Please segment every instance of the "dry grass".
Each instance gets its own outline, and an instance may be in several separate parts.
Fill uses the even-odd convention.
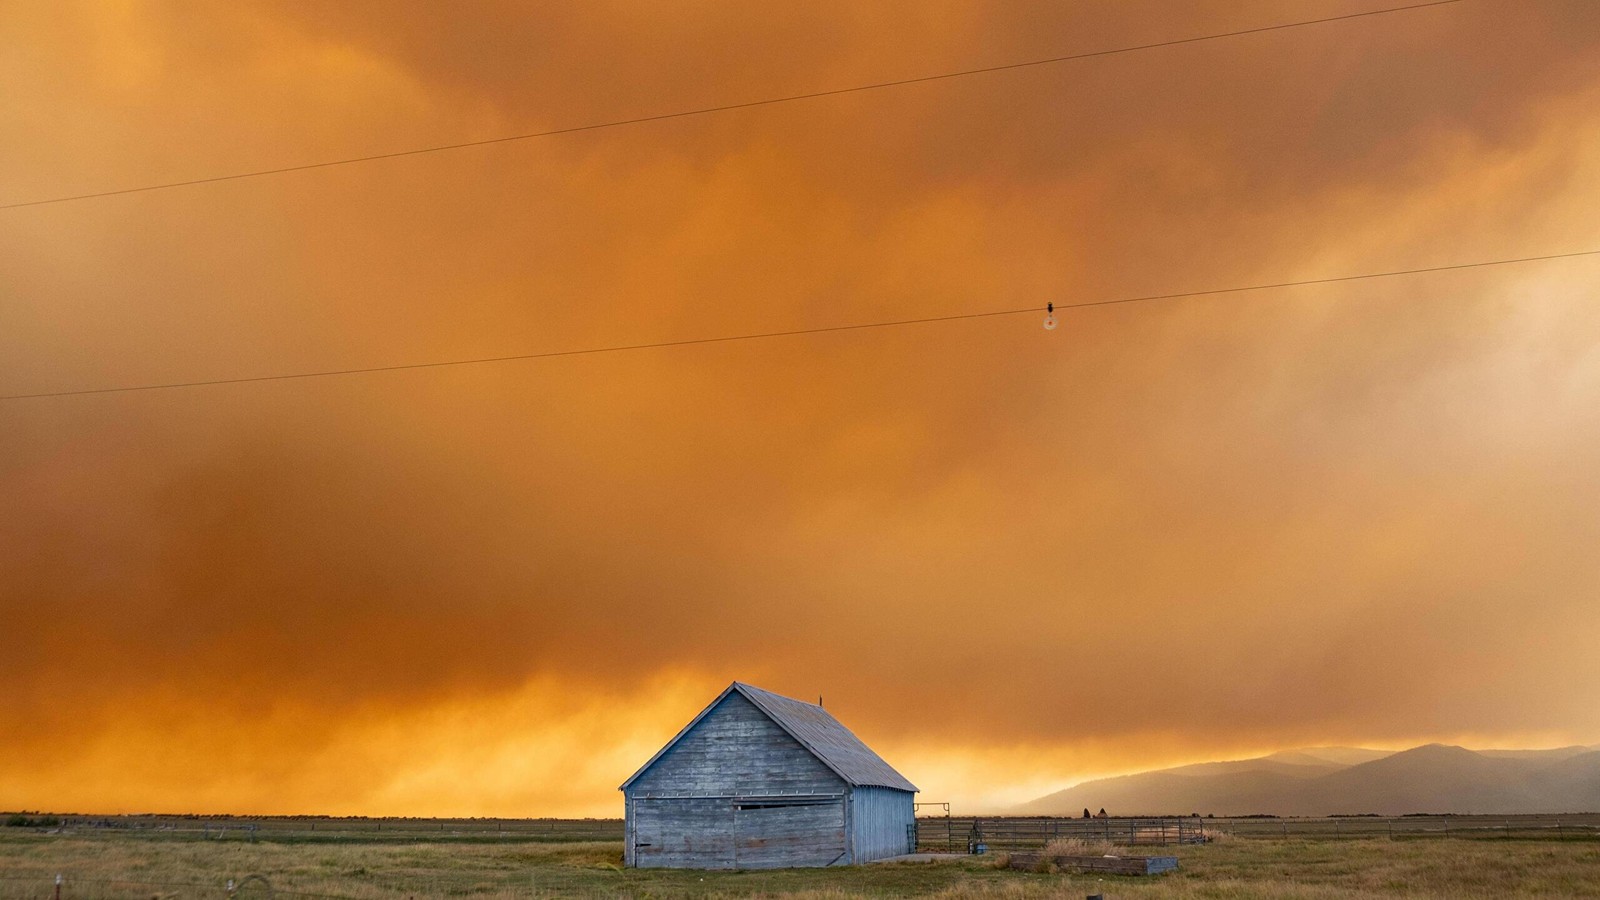
[[[1044,856],[1088,856],[1097,857],[1111,855],[1132,855],[1132,851],[1116,847],[1109,841],[1101,839],[1067,838],[1058,838],[1045,845],[1043,852]]]
[[[1031,870],[1041,874],[1061,874],[1060,860],[1064,857],[1098,857],[1132,855],[1130,851],[1115,846],[1109,841],[1102,839],[1072,837],[1074,838],[1058,838],[1047,843],[1034,861]]]
[[[1011,853],[1004,851],[988,853],[983,859],[988,867],[996,869],[1009,869],[1011,864],[1012,857]]]
[[[1254,897],[1305,900],[1403,897],[1421,900],[1600,896],[1600,842],[1433,840],[1289,841],[1244,838],[1217,844],[1137,850],[1180,856],[1182,869],[1171,875],[1143,877],[1046,874],[993,868],[1005,854],[930,863],[896,863],[834,869],[763,872],[701,872],[621,869],[619,844],[461,843],[288,843],[203,840],[118,833],[65,835],[15,834],[0,828],[0,900],[49,897],[54,873],[67,874],[66,900],[219,898],[226,880],[257,872],[268,877],[280,898],[303,894],[371,900],[405,900],[436,897],[500,898],[554,896],[843,898],[860,896],[970,898],[1081,898],[1088,894],[1167,900],[1247,900]],[[1076,844],[1071,855],[1090,855],[1108,849],[1095,844]],[[266,896],[253,882],[238,892],[240,900]]]

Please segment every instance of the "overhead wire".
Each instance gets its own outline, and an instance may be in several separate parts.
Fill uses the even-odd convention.
[[[1025,61],[748,101],[585,124],[499,137],[435,145],[367,155],[175,181],[0,204],[1,211],[241,180],[479,147],[763,107],[1035,67],[1338,22],[1456,4],[1465,0],[1429,0],[1417,3],[1304,20]]]
[[[535,360],[781,338],[980,319],[1043,312],[1044,305],[882,321],[639,343],[535,352],[519,354],[249,376],[0,395],[0,402],[105,394],[115,394],[319,378]],[[1323,277],[1250,285],[1053,304],[1053,311],[1079,309],[1260,291],[1568,259],[1600,255],[1600,249]]]

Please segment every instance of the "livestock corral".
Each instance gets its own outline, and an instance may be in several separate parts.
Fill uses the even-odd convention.
[[[59,874],[62,898],[326,897],[377,900],[431,897],[620,896],[847,896],[1036,897],[1267,898],[1600,896],[1600,816],[1354,818],[1350,819],[1183,819],[1071,819],[926,817],[918,821],[920,850],[936,850],[927,835],[979,825],[989,852],[981,855],[935,853],[926,861],[760,871],[625,868],[622,864],[621,820],[239,818],[178,816],[74,817],[19,816],[24,823],[0,828],[0,900],[53,897]],[[1144,878],[1059,867],[1049,853],[1067,844],[1080,853],[1176,857],[1177,870]],[[1201,842],[1175,843],[1167,838],[1189,839],[1198,821]]]

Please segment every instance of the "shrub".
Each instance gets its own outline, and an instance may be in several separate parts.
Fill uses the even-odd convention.
[[[55,827],[60,825],[60,817],[52,816],[40,816],[35,818],[19,813],[15,813],[8,816],[4,824],[8,827]]]

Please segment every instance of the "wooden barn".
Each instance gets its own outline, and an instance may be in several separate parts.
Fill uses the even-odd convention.
[[[643,867],[742,869],[844,865],[900,855],[912,851],[915,787],[821,707],[734,682],[621,786],[625,799],[625,865]]]

